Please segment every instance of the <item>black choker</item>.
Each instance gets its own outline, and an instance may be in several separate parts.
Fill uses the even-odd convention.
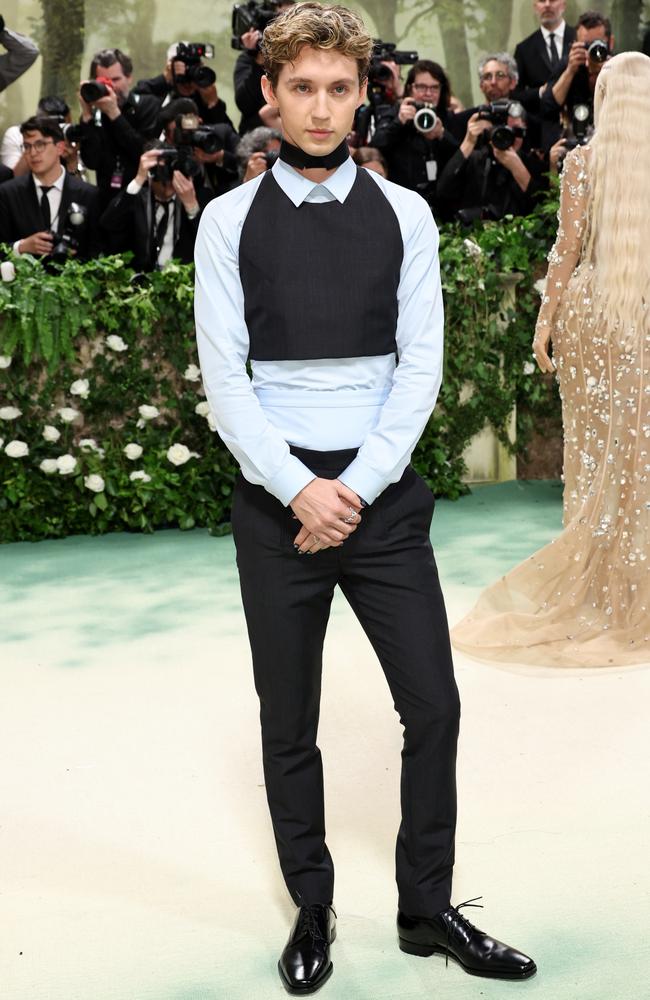
[[[298,170],[312,168],[333,169],[339,166],[347,160],[350,154],[345,139],[336,149],[324,156],[317,156],[311,155],[283,139],[280,146],[279,159]]]

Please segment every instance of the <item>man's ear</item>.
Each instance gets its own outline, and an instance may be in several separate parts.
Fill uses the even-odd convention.
[[[367,87],[368,81],[365,77],[360,83],[359,94],[359,107],[365,102],[367,94]]]
[[[278,103],[271,80],[266,73],[261,77],[261,87],[263,95],[267,104],[273,107],[278,107]]]

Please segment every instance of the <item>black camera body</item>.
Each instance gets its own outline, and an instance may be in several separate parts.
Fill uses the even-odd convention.
[[[55,263],[64,263],[67,259],[77,256],[81,231],[86,221],[87,213],[86,206],[73,202],[68,206],[62,230],[59,234],[52,232],[53,246],[48,258]]]
[[[80,87],[80,93],[83,100],[88,104],[92,104],[104,97],[108,96],[109,92],[109,87],[99,79],[83,82]]]
[[[389,102],[387,91],[392,83],[393,77],[390,67],[383,64],[387,61],[392,61],[399,65],[409,65],[418,61],[419,57],[418,52],[397,50],[395,43],[388,43],[375,39],[368,75],[368,97],[371,105],[375,106]]]
[[[157,150],[158,160],[150,172],[151,179],[167,184],[172,183],[174,171],[178,170],[188,179],[198,176],[201,171],[200,165],[192,155],[191,147],[182,145],[178,147],[168,146]]]
[[[490,121],[493,127],[485,135],[485,141],[491,142],[494,147],[500,150],[505,150],[511,148],[517,138],[525,136],[525,128],[508,126],[508,117],[522,117],[524,113],[522,105],[518,102],[507,99],[501,99],[480,107],[478,113],[479,120]]]
[[[269,0],[265,3],[258,0],[247,0],[247,2],[233,5],[231,22],[232,30],[231,47],[236,50],[241,50],[245,48],[241,41],[241,36],[251,30],[257,30],[261,32],[277,17],[279,0]]]
[[[183,62],[186,71],[182,74],[174,73],[174,81],[179,84],[193,83],[200,88],[211,86],[216,82],[216,73],[211,68],[201,64],[201,60],[205,58],[212,59],[214,55],[214,47],[205,43],[188,43],[178,42],[177,50],[172,62]]]
[[[593,63],[600,64],[604,63],[609,58],[609,48],[607,42],[601,39],[597,39],[591,42],[585,42],[584,47],[588,54],[589,61]]]
[[[264,153],[267,169],[272,167],[274,163],[278,160],[279,156],[279,150],[269,150]]]

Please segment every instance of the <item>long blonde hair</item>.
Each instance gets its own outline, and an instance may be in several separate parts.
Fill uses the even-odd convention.
[[[587,212],[588,224],[584,257],[597,265],[599,297],[609,327],[625,340],[641,332],[650,333],[650,140],[650,58],[639,52],[624,52],[612,58],[598,76],[594,98],[595,133],[591,142],[590,179]]]

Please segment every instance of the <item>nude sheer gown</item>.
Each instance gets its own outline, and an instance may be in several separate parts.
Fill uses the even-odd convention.
[[[564,528],[559,536],[483,592],[475,608],[452,630],[453,645],[477,658],[555,666],[602,666],[650,662],[650,377],[649,372],[650,338],[613,328],[599,308],[598,259],[587,259],[585,238],[590,148],[577,148],[567,155],[562,176],[558,234],[551,251],[545,291],[538,321],[538,330],[551,329],[561,397],[564,432]]]

